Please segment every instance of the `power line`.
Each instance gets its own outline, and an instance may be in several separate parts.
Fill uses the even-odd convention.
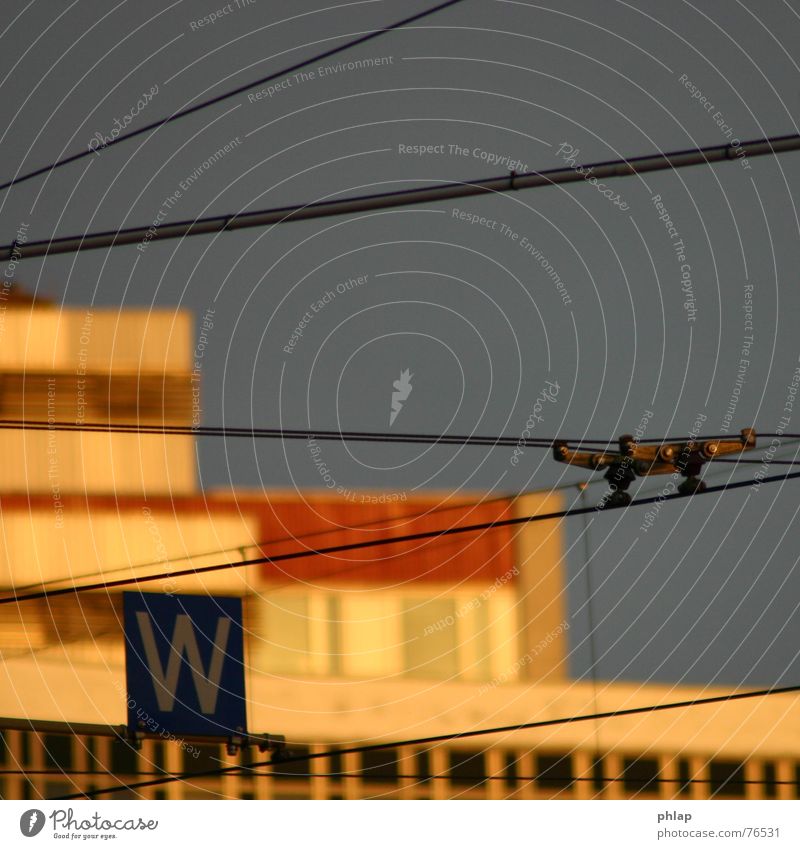
[[[133,564],[73,575],[68,578],[57,578],[37,583],[15,586],[16,592],[46,588],[70,580],[83,579],[116,572],[150,568],[168,563],[197,559],[233,551],[240,551],[244,557],[244,551],[249,548],[260,548],[269,545],[309,539],[334,533],[333,529],[321,529],[311,532],[266,540],[245,542],[202,552],[194,552],[144,563]],[[466,501],[447,506],[437,507],[422,513],[404,514],[391,519],[396,522],[422,518],[451,510],[482,506],[520,498],[524,494],[509,492],[488,499]],[[579,486],[584,487],[603,483],[603,478],[594,479],[577,483],[568,483],[553,487],[548,491],[559,491]],[[715,458],[713,462],[763,464],[762,460],[752,460]],[[368,522],[360,523],[358,527],[348,529],[356,531],[386,522],[386,517]],[[769,465],[800,465],[800,461],[788,461],[772,459]],[[780,450],[784,450],[797,441],[796,439],[781,446]],[[714,472],[708,471],[704,478],[712,477]],[[701,442],[715,437],[700,437]],[[653,442],[669,441],[654,438]],[[549,439],[547,447],[552,443]],[[641,444],[647,440],[640,440]]]
[[[251,775],[268,775],[273,777],[303,779],[323,778],[335,780],[340,779],[360,779],[364,781],[379,783],[390,783],[402,780],[409,780],[425,783],[434,780],[448,780],[465,788],[490,781],[502,781],[508,784],[537,782],[546,789],[564,789],[557,785],[584,782],[605,784],[621,782],[645,786],[660,784],[671,784],[683,786],[694,784],[708,785],[713,784],[757,786],[796,786],[797,782],[790,780],[776,780],[734,778],[727,781],[696,777],[670,778],[659,776],[640,778],[625,775],[596,777],[590,776],[549,776],[545,773],[530,775],[477,774],[455,778],[447,773],[375,773],[371,768],[358,772],[328,772],[322,773],[284,772],[274,769],[281,762],[276,762],[268,773],[256,773],[254,767],[244,765],[236,767],[244,777]],[[119,777],[120,771],[115,772],[104,769],[75,770],[71,769],[21,769],[0,769],[0,776],[43,777],[70,779],[76,777]],[[135,775],[148,777],[164,776],[164,770],[137,770]],[[114,789],[120,791],[128,789],[129,785],[122,782]],[[93,795],[90,790],[84,795]]]
[[[352,773],[337,772],[321,773],[300,773],[292,772],[282,773],[273,768],[266,774],[286,778],[319,778],[338,779],[353,778],[378,782],[391,782],[397,780],[415,780],[423,783],[433,780],[448,780],[465,788],[489,781],[502,781],[508,784],[528,782],[537,782],[546,789],[561,789],[555,785],[583,782],[602,784],[621,782],[646,786],[653,784],[673,784],[683,786],[694,784],[758,785],[756,786],[777,785],[795,786],[796,782],[791,780],[739,779],[731,779],[726,782],[717,780],[691,777],[683,779],[655,776],[651,778],[637,778],[633,776],[605,776],[601,779],[590,776],[549,776],[545,773],[530,776],[520,775],[515,776],[479,774],[455,778],[447,773],[385,774],[374,774],[372,770]],[[245,766],[241,770],[246,773],[249,767]],[[117,789],[126,789],[124,784]],[[155,773],[142,773],[149,776]]]
[[[74,432],[127,433],[178,436],[241,438],[263,438],[287,440],[342,441],[354,441],[386,443],[406,443],[511,447],[533,447],[552,448],[556,440],[544,438],[524,439],[519,437],[467,435],[393,433],[272,428],[251,428],[210,425],[206,426],[126,423],[77,423],[66,421],[20,420],[0,419],[0,430],[20,430]],[[612,444],[607,440],[575,439],[562,440],[571,444],[588,444],[605,445]]]
[[[179,562],[235,551],[243,552],[249,548],[262,548],[267,545],[306,540],[312,538],[330,535],[339,531],[339,528],[329,528],[267,540],[247,542],[208,551],[191,553],[149,562],[116,567],[110,569],[68,576],[70,578],[56,578],[38,583],[14,586],[17,592],[45,588],[71,580],[82,579],[124,571],[160,566],[166,563]],[[457,509],[477,508],[506,501],[514,501],[531,494],[530,492],[509,492],[492,498],[466,501],[447,506],[442,506],[423,512],[410,513],[397,516],[386,516],[346,529],[356,533],[372,526],[384,524],[388,520],[399,522],[424,518]],[[588,486],[603,483],[602,479],[598,478],[578,484],[573,483],[558,485],[545,491],[549,493],[572,489],[577,485]],[[324,575],[325,578],[337,576],[364,567],[360,562],[351,566]]]
[[[335,47],[283,69],[178,111],[167,117],[156,121],[108,140],[104,145],[103,150],[130,139],[157,129],[256,87],[293,73],[307,66],[368,42],[384,34],[400,28],[463,1],[461,0],[448,0],[433,7]],[[96,151],[87,149],[63,158],[8,181],[0,185],[1,191],[91,155]]]
[[[322,556],[382,546],[442,538],[459,534],[492,530],[500,528],[570,517],[600,511],[598,507],[583,507],[548,513],[531,515],[488,522],[351,543],[345,543],[314,549],[304,549],[275,555],[180,570],[169,571],[137,578],[133,577],[8,596],[0,599],[0,605],[74,594],[88,591],[107,590],[185,576],[195,576],[207,573],[264,564],[271,564],[316,556]],[[717,485],[691,495],[675,492],[634,500],[628,505],[617,505],[607,504],[602,508],[602,512],[629,507],[665,502],[688,497],[694,498],[762,484],[787,481],[800,477],[800,471],[786,474],[746,480]]]
[[[266,761],[249,764],[248,769],[302,762],[346,755],[380,751],[405,746],[428,746],[485,736],[571,724],[587,721],[602,720],[670,710],[684,709],[775,695],[800,692],[800,685],[789,686],[737,693],[645,706],[521,723],[484,729],[430,736],[400,741],[372,744],[313,753],[286,756],[274,761]],[[105,795],[122,789],[135,790],[181,781],[191,780],[228,774],[243,770],[243,765],[232,766],[191,773],[186,772],[120,786],[101,788],[85,792],[57,797],[64,800]]]
[[[185,220],[169,224],[139,226],[10,244],[0,248],[0,258],[19,260],[34,257],[140,243],[146,237],[151,241],[207,235],[236,230],[410,205],[583,181],[588,171],[598,180],[704,164],[712,164],[738,158],[745,149],[748,158],[800,150],[800,134],[760,138],[745,142],[741,146],[725,145],[702,147],[588,164],[581,166],[549,169],[463,182],[447,182],[418,188],[321,201],[249,212],[240,212]]]
[[[22,419],[1,419],[0,430],[27,430],[38,431],[119,433],[151,435],[239,438],[323,441],[354,441],[388,443],[408,443],[498,447],[512,447],[551,448],[558,443],[574,446],[593,445],[599,450],[603,448],[618,449],[618,441],[613,439],[552,437],[525,438],[513,436],[400,433],[303,429],[236,427],[217,425],[182,425],[148,424],[133,422],[90,422],[76,423],[71,421]],[[680,443],[732,439],[730,434],[697,436],[659,437],[636,440],[638,444]],[[780,437],[785,439],[800,438],[800,434],[759,433],[756,438]]]
[[[337,532],[339,528],[328,528],[305,533],[258,541],[253,541],[203,552],[197,552],[150,562],[117,567],[111,569],[75,575],[65,578],[57,578],[33,584],[15,585],[16,592],[37,589],[41,589],[70,580],[89,578],[102,574],[161,566],[167,563],[196,559],[238,550],[243,555],[247,548],[262,548],[267,545],[304,540],[317,537],[330,535]],[[367,522],[361,523],[356,527],[346,529],[355,533],[371,526],[384,524],[389,519],[395,522],[403,522],[409,520],[420,519],[457,509],[476,508],[520,498],[520,493],[508,493],[487,499],[466,501],[446,506],[440,506],[422,513],[410,513],[397,516],[387,516]],[[554,487],[552,491],[571,488],[576,484],[567,484],[562,486]],[[600,479],[592,482],[599,483]]]
[[[234,551],[243,551],[248,548],[261,548],[267,545],[304,540],[316,537],[329,535],[336,531],[329,529],[322,529],[312,532],[255,542],[251,542],[203,552],[198,552],[145,563],[116,567],[112,569],[74,575],[69,578],[58,578],[33,584],[15,585],[15,591],[41,590],[51,586],[62,584],[69,580],[84,579],[134,569],[141,569],[163,565],[167,563],[184,561]],[[422,513],[404,514],[398,517],[391,517],[395,521],[418,519],[452,510],[498,503],[504,501],[514,501],[531,493],[514,493],[510,492],[488,499],[458,503],[450,506],[440,507]],[[562,484],[551,488],[548,492],[570,490],[577,486],[586,487],[604,483],[602,477],[582,482]],[[324,574],[325,578],[335,577],[363,568],[361,562]],[[386,521],[386,517],[363,523],[357,527],[348,529],[355,532]],[[714,472],[710,469],[703,479],[723,475],[722,471]],[[287,586],[292,582],[288,581],[276,587]],[[271,585],[270,589],[276,589],[275,585]],[[790,447],[788,443],[781,448]]]
[[[800,465],[800,461],[796,460],[772,460],[768,461],[764,460],[742,459],[735,459],[715,458],[713,462],[739,464],[757,464],[793,466]]]

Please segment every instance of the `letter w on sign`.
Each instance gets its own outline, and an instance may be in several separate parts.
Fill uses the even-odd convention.
[[[133,592],[124,594],[128,723],[129,730],[155,734],[190,734],[225,736],[246,732],[246,707],[244,677],[241,599],[236,598],[183,595],[173,596]]]
[[[208,673],[205,673],[197,639],[189,615],[177,614],[166,670],[162,666],[157,647],[150,616],[145,611],[137,611],[136,616],[145,651],[147,663],[153,680],[158,706],[163,711],[172,711],[184,652],[188,660],[202,714],[214,714],[225,652],[230,631],[231,619],[219,617]]]

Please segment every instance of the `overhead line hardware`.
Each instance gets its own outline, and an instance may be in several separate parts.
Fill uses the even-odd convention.
[[[665,474],[681,475],[685,479],[677,488],[678,494],[687,495],[705,491],[706,485],[699,477],[703,464],[723,455],[742,452],[756,447],[756,431],[751,428],[744,428],[738,441],[717,439],[703,440],[690,439],[684,442],[670,442],[642,445],[631,435],[624,435],[619,438],[619,449],[615,452],[588,452],[570,448],[566,441],[557,442],[552,451],[557,461],[594,470],[606,470],[605,477],[613,493],[606,503],[610,506],[628,506],[631,502],[631,497],[627,490],[636,477]]]

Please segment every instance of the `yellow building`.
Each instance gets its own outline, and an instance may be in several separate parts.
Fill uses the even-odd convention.
[[[244,597],[250,733],[284,734],[296,754],[375,742],[391,742],[720,695],[720,688],[572,681],[567,666],[571,618],[566,606],[564,525],[551,520],[420,542],[156,581],[145,590],[238,595]],[[180,798],[594,798],[797,797],[800,780],[800,710],[794,694],[503,733],[431,746],[395,746],[383,752],[345,755],[145,788],[134,794],[123,786],[148,777],[245,763],[219,743],[144,741],[140,752],[109,733],[127,720],[120,589],[0,605],[0,726],[0,797],[34,799],[120,784],[119,797]],[[315,547],[555,511],[564,506],[558,493],[532,494],[513,501],[432,493],[395,501],[369,493],[357,502],[325,493],[269,492],[204,493],[197,490],[192,437],[45,431],[0,430],[6,460],[1,486],[0,586],[4,595],[95,580],[123,578]],[[0,420],[191,424],[196,410],[195,335],[187,312],[65,309],[0,305]],[[64,723],[89,724],[77,734],[64,734]],[[241,757],[258,761],[266,757],[250,749]]]

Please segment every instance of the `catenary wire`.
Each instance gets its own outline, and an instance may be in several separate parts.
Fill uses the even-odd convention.
[[[130,131],[121,134],[105,143],[102,149],[106,150],[115,145],[154,130],[224,101],[251,89],[288,75],[317,62],[366,43],[386,33],[396,30],[463,1],[461,0],[448,0],[435,6],[354,39],[285,68],[227,91],[175,112],[171,115]],[[0,184],[1,191],[57,169],[71,163],[92,155],[95,151],[89,148],[58,160]]]
[[[328,528],[295,535],[291,535],[259,541],[252,541],[203,552],[192,553],[149,562],[117,567],[100,572],[96,571],[25,585],[15,585],[15,589],[20,592],[36,589],[42,589],[71,580],[85,579],[103,574],[162,566],[166,563],[179,562],[223,554],[233,551],[243,552],[249,548],[262,548],[267,545],[272,545],[330,535],[337,532],[338,528]],[[521,497],[518,493],[509,493],[480,501],[472,500],[432,509],[423,513],[419,512],[385,517],[360,524],[356,527],[346,529],[356,532],[372,526],[384,524],[388,520],[396,522],[419,519],[453,510],[489,505]],[[568,484],[554,488],[554,490],[573,488],[576,484]]]
[[[262,542],[229,547],[200,554],[189,555],[130,567],[118,567],[112,570],[98,571],[40,583],[14,587],[17,593],[45,589],[51,586],[63,584],[70,580],[76,580],[108,575],[116,572],[162,565],[166,562],[174,562],[237,550],[242,551],[249,547],[261,547],[271,544],[303,540],[317,536],[330,535],[331,530],[322,530],[305,534],[285,537]],[[465,502],[464,504],[430,511],[424,514],[408,514],[398,519],[413,519],[468,506],[481,506],[502,501],[513,500],[530,493],[506,493],[508,494],[478,502]],[[363,563],[355,562],[347,566],[324,573],[321,577],[327,580],[357,571],[363,568]],[[603,478],[595,478],[588,481],[564,484],[552,488],[547,492],[566,490],[605,483]],[[53,648],[54,644],[35,649],[22,650],[13,654],[0,651],[0,658],[16,658],[47,651]],[[270,584],[270,591],[291,586],[294,582],[289,579],[281,584]],[[357,531],[376,523],[382,523],[386,519],[381,519],[374,522],[365,523],[352,530]],[[710,470],[703,479],[723,475],[722,470],[715,472]],[[789,442],[781,448],[789,448]]]
[[[325,200],[248,212],[238,212],[185,220],[168,224],[139,226],[30,241],[15,241],[0,248],[0,259],[19,261],[26,258],[137,244],[146,238],[148,242],[199,235],[207,235],[252,227],[265,227],[270,225],[452,199],[584,181],[587,173],[599,180],[704,164],[710,165],[737,158],[743,148],[749,157],[777,154],[800,150],[800,134],[753,139],[736,146],[731,144],[689,149],[546,170],[504,175],[480,180],[436,183],[420,188]]]
[[[488,781],[503,781],[507,783],[538,782],[547,788],[555,790],[554,783],[594,782],[603,784],[621,782],[646,786],[653,784],[673,784],[683,786],[694,784],[777,785],[796,786],[797,782],[790,780],[742,779],[731,779],[726,782],[713,779],[695,778],[667,778],[663,777],[639,778],[632,776],[605,776],[601,779],[590,776],[565,776],[556,778],[545,774],[512,776],[480,774],[466,776],[455,779],[447,773],[388,774],[384,775],[376,774],[372,771],[352,772],[304,773],[290,772],[282,773],[274,768],[278,761],[270,771],[268,775],[286,778],[354,778],[366,781],[387,782],[398,780],[414,780],[425,783],[431,780],[448,780],[466,787]],[[247,773],[248,767],[244,766],[242,770]],[[114,775],[106,771],[105,775]],[[143,773],[150,776],[155,773]],[[122,784],[119,789],[125,789]]]
[[[346,543],[314,549],[306,549],[268,556],[181,570],[167,571],[152,575],[92,583],[22,594],[15,594],[0,598],[0,605],[12,604],[64,595],[70,595],[82,592],[113,589],[124,586],[138,585],[162,580],[264,564],[269,564],[389,545],[420,541],[427,539],[438,539],[459,534],[492,530],[500,528],[583,515],[590,512],[601,512],[599,507],[584,507],[475,524],[352,543]],[[617,505],[607,504],[602,508],[602,512],[705,495],[717,494],[743,488],[792,480],[800,477],[800,471],[787,474],[750,479],[713,486],[692,494],[674,492],[632,500],[629,505]]]
[[[560,776],[556,779],[545,774],[527,775],[475,774],[456,779],[447,773],[393,773],[379,774],[370,769],[359,772],[281,772],[273,767],[280,765],[277,761],[267,775],[285,778],[308,779],[314,778],[339,779],[360,779],[367,782],[388,783],[400,780],[410,780],[426,783],[433,780],[449,780],[465,787],[491,781],[502,781],[509,784],[538,782],[551,789],[558,789],[553,784],[587,782],[607,784],[621,782],[646,786],[654,784],[671,784],[683,786],[694,784],[716,784],[758,786],[797,786],[797,781],[778,779],[755,779],[733,778],[726,782],[713,779],[692,777],[680,778],[667,778],[659,776],[648,778],[638,778],[634,776],[603,776],[602,780],[591,776]],[[115,772],[101,769],[89,770],[21,769],[0,769],[0,776],[41,777],[70,779],[76,777],[118,777],[121,771]],[[149,777],[164,776],[164,770],[137,770],[135,775]],[[265,774],[255,772],[248,764],[238,767],[244,777]],[[128,785],[121,781],[116,790],[126,790]],[[86,795],[92,795],[90,790]]]
[[[411,443],[510,447],[514,446],[551,448],[556,441],[578,444],[609,445],[609,440],[583,439],[553,440],[545,438],[529,439],[507,436],[485,436],[434,434],[417,434],[273,428],[251,428],[210,425],[204,426],[125,423],[77,423],[65,421],[16,420],[2,419],[0,423],[0,430],[21,430],[71,432],[128,433],[133,434],[177,436],[191,435],[196,437],[265,438],[286,440],[333,441],[355,441],[387,443]]]
[[[267,545],[306,540],[321,536],[328,536],[342,529],[330,528],[265,540],[246,542],[208,551],[192,553],[149,562],[116,567],[106,570],[89,572],[27,585],[15,585],[16,592],[23,592],[35,589],[42,589],[69,581],[94,577],[125,571],[150,568],[170,563],[202,558],[233,551],[242,552],[249,548],[262,548]],[[371,526],[384,524],[388,520],[399,522],[424,518],[457,509],[477,508],[506,501],[513,501],[534,493],[528,492],[510,492],[481,500],[471,500],[447,506],[437,507],[428,511],[403,514],[399,516],[387,516],[345,529],[356,533]],[[588,486],[603,483],[601,478],[590,480],[558,485],[547,490],[547,493],[573,489],[577,486]],[[362,568],[360,564],[325,576],[326,577],[342,574],[353,568]]]
[[[261,548],[267,545],[304,540],[315,537],[329,535],[333,532],[329,529],[321,529],[317,531],[256,542],[249,542],[203,552],[197,552],[150,562],[117,567],[106,570],[89,572],[32,584],[14,586],[17,593],[32,590],[41,590],[70,581],[86,579],[118,572],[162,566],[166,563],[180,562],[235,551],[243,552],[248,548]],[[421,518],[451,510],[497,503],[509,500],[515,500],[526,494],[508,492],[497,496],[479,501],[471,501],[444,507],[438,507],[424,513],[405,514],[398,517],[391,517],[395,522]],[[548,492],[570,490],[577,486],[582,487],[591,486],[604,483],[604,478],[595,478],[590,480],[559,485],[551,488]],[[349,530],[358,531],[385,522],[387,518],[383,518],[361,524]],[[325,577],[335,577],[361,567],[361,563],[326,575]],[[710,468],[703,478],[706,479],[723,474],[721,470],[715,472]],[[785,450],[800,440],[793,440],[782,445],[779,450]],[[771,464],[780,462],[772,459]]]
[[[800,460],[770,460],[738,459],[716,458],[711,462],[718,463],[725,463],[738,465],[743,464],[773,465],[792,466],[800,465]]]
[[[145,424],[133,422],[117,422],[77,423],[68,421],[21,419],[0,419],[0,430],[26,430],[41,431],[118,433],[152,435],[239,438],[258,438],[319,441],[355,441],[389,443],[408,443],[503,447],[532,447],[551,448],[558,444],[573,446],[595,446],[594,450],[600,450],[604,447],[617,450],[619,440],[611,439],[552,437],[524,438],[517,436],[506,436],[343,431],[304,429],[239,427],[218,425],[183,425]],[[654,437],[635,441],[639,444],[648,444],[698,442],[718,440],[735,441],[737,437],[731,434],[670,437]],[[778,438],[787,439],[800,438],[800,433],[761,433],[756,430],[757,438]]]

